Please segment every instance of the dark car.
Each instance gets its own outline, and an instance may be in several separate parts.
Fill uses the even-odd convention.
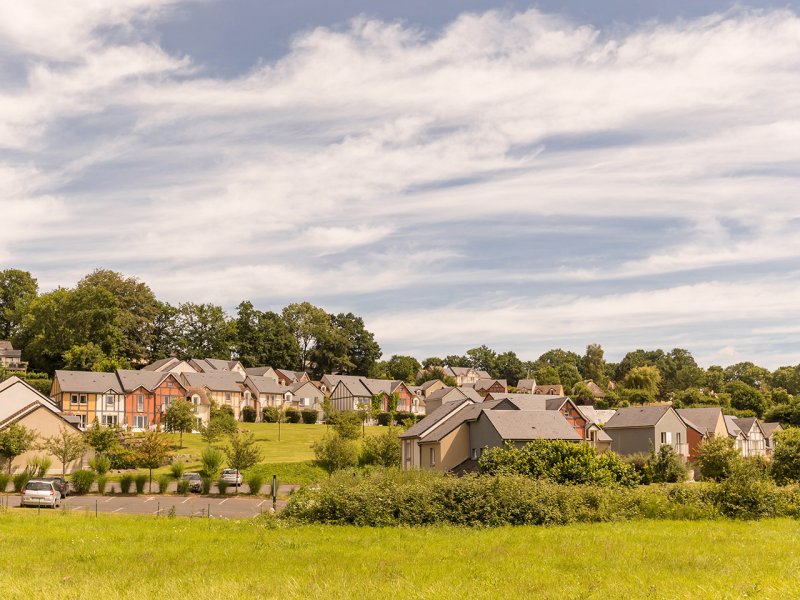
[[[201,476],[197,473],[192,472],[183,474],[183,479],[189,481],[189,488],[190,492],[200,493],[202,490],[202,481]]]
[[[54,486],[60,493],[62,498],[66,498],[69,494],[69,485],[67,481],[61,477],[46,477],[39,480],[52,482]]]

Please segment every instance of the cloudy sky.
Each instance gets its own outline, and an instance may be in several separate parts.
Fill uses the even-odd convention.
[[[0,266],[30,269],[44,289],[71,284],[98,266],[143,278],[163,300],[215,302],[231,309],[244,298],[267,310],[306,299],[331,311],[351,311],[363,316],[387,353],[449,354],[483,343],[530,359],[555,346],[582,352],[587,343],[601,343],[612,360],[635,348],[688,347],[704,366],[750,359],[769,367],[800,363],[800,2],[755,2],[747,6],[705,1],[652,2],[427,0],[293,0],[206,0],[31,0],[0,3]]]

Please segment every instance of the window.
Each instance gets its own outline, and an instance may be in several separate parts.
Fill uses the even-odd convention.
[[[70,403],[73,404],[77,405],[79,402],[79,398],[77,394],[72,394],[70,399]]]
[[[77,416],[79,420],[79,427],[83,428],[86,427],[87,419],[87,415],[83,414],[79,414],[81,415],[77,415]]]
[[[138,394],[137,397],[137,411],[144,411],[144,398],[143,394]]]
[[[196,394],[192,396],[192,403],[196,406],[198,406],[200,402],[200,398],[199,395]]]
[[[106,408],[108,408],[113,409],[115,405],[115,396],[111,395],[107,395],[106,398]]]
[[[436,462],[436,452],[434,447],[430,448],[430,464],[431,466],[435,466]]]
[[[133,427],[137,429],[147,429],[148,426],[147,417],[142,415],[137,415],[139,416],[134,416],[133,421]]]
[[[676,434],[676,442],[679,446],[681,443],[681,434],[682,433],[678,432]]]
[[[478,458],[478,450],[475,448],[473,448],[472,451],[472,458],[473,460],[477,460]]]
[[[226,392],[225,395],[225,400],[227,404],[231,404],[231,394],[230,392]]]
[[[661,432],[661,443],[664,444],[671,444],[672,438],[672,433],[670,432]]]
[[[79,403],[82,405],[86,405],[87,403],[87,395],[83,394],[82,393],[79,397]]]
[[[117,416],[115,415],[104,415],[102,424],[106,426],[115,426],[117,423]]]

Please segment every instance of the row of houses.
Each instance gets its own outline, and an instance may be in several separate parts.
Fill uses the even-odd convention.
[[[699,444],[713,436],[730,437],[743,456],[768,456],[774,448],[774,434],[782,428],[776,423],[763,423],[755,418],[741,419],[725,415],[719,407],[675,409],[669,404],[627,407],[614,410],[598,410],[590,406],[579,406],[566,396],[498,393],[488,395],[480,400],[468,397],[449,397],[425,417],[401,435],[402,465],[404,469],[423,468],[458,472],[472,470],[485,450],[511,443],[519,448],[536,439],[561,440],[589,444],[600,452],[610,449],[622,455],[648,453],[667,444],[688,461],[696,458]]]

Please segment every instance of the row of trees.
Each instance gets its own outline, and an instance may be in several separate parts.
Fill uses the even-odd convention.
[[[40,295],[37,280],[27,271],[8,269],[0,272],[0,339],[11,339],[16,347],[22,348],[31,368],[51,374],[59,368],[102,371],[133,367],[167,357],[236,357],[246,366],[270,365],[276,368],[296,370],[308,369],[320,375],[327,372],[368,375],[381,353],[381,349],[361,318],[351,313],[330,314],[308,302],[289,304],[280,313],[257,310],[249,300],[241,302],[235,315],[228,315],[220,305],[187,302],[174,305],[160,301],[145,283],[110,270],[96,270],[80,280],[74,288],[60,288]]]

